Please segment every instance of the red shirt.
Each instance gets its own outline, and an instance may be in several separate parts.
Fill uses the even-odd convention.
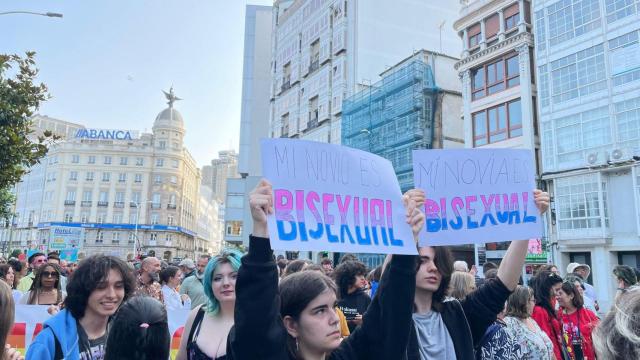
[[[561,333],[560,328],[560,323],[558,319],[549,315],[549,313],[543,307],[536,305],[533,310],[532,317],[536,322],[540,328],[544,331],[551,340],[553,344],[554,352],[556,359],[562,359],[560,344],[560,337]]]
[[[595,354],[592,339],[592,331],[597,325],[599,320],[593,312],[585,308],[581,308],[571,314],[565,314],[562,308],[558,312],[559,317],[561,318],[562,332],[564,340],[567,345],[568,351],[573,360],[575,357],[572,342],[574,338],[582,337],[582,348],[585,360],[595,360]]]

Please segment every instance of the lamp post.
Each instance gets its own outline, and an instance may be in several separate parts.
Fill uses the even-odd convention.
[[[130,201],[136,205],[137,212],[134,232],[133,253],[132,253],[135,259],[136,249],[136,244],[138,241],[138,228],[140,212],[140,204],[154,203],[150,200],[148,200],[141,203],[140,202],[132,201]]]
[[[59,13],[50,12],[42,13],[26,11],[9,11],[7,12],[1,12],[0,15],[19,14],[25,14],[42,16],[59,18],[63,18],[63,14]]]

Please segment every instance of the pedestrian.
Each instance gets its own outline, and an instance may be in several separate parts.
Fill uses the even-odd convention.
[[[241,262],[242,253],[233,249],[227,249],[210,260],[204,272],[204,289],[207,299],[207,303],[199,306],[191,312],[186,322],[177,357],[178,360],[204,360],[208,359],[219,360],[225,360],[227,352],[227,336],[234,323],[234,313],[236,298],[235,288],[238,270]],[[263,295],[255,294],[259,297]]]
[[[196,274],[196,266],[193,260],[186,258],[181,261],[178,265],[183,275],[183,280],[187,278]]]
[[[561,326],[561,344],[572,360],[591,359],[595,359],[595,353],[592,340],[592,333],[599,321],[596,315],[591,311],[585,308],[583,298],[572,281],[564,281],[561,287],[555,295],[560,306],[559,315]]]
[[[289,261],[284,271],[283,278],[292,274],[299,272],[303,270],[308,266],[310,262],[308,260],[302,259],[295,259],[297,260]]]
[[[23,295],[20,291],[15,289],[15,275],[14,270],[10,264],[0,264],[0,280],[4,281],[11,289],[12,294],[15,304],[19,301]]]
[[[444,301],[453,271],[453,264],[450,251],[447,247],[420,247],[415,287],[413,323],[407,351],[408,360],[421,359],[466,360],[474,359],[474,349],[503,308],[510,294],[517,286],[528,248],[528,240],[512,241],[498,269],[497,278],[488,280],[481,286],[462,301]],[[548,209],[549,195],[539,190],[534,190],[534,200],[541,215]]]
[[[161,271],[159,276],[162,287],[162,291],[165,307],[166,305],[167,310],[186,309],[191,309],[191,301],[188,296],[185,294],[180,295],[176,289],[180,285],[182,273],[179,267],[170,265]]]
[[[20,300],[20,304],[37,305],[51,305],[58,306],[63,302],[67,295],[67,294],[62,288],[60,280],[61,271],[58,265],[45,263],[35,270],[35,276],[30,289],[24,294]]]
[[[28,263],[29,265],[28,270],[29,272],[26,276],[22,277],[18,285],[17,289],[24,293],[30,290],[32,284],[35,277],[35,270],[47,262],[47,258],[45,254],[40,252],[37,252],[28,257]]]
[[[572,274],[579,276],[583,281],[585,289],[585,296],[589,297],[593,302],[597,312],[599,311],[599,307],[597,295],[594,287],[586,281],[589,277],[591,270],[590,266],[588,264],[570,263],[567,267],[567,275]]]
[[[47,263],[57,265],[60,269],[61,270],[60,277],[60,281],[62,290],[66,291],[67,282],[68,282],[66,275],[65,277],[66,270],[62,265],[58,254],[56,253],[50,253],[47,257]]]
[[[596,354],[598,359],[613,360],[623,360],[640,359],[640,336],[638,332],[640,327],[640,287],[636,286],[631,288],[616,299],[615,303],[599,324],[594,331],[592,336]]]
[[[359,261],[347,261],[338,265],[334,271],[334,277],[338,292],[338,298],[337,305],[346,318],[350,332],[354,331],[356,327],[362,324],[362,317],[371,303],[371,298],[366,294],[362,288],[362,283],[365,275],[367,275],[367,270],[365,265]]]
[[[202,255],[197,259],[196,271],[193,275],[186,278],[183,281],[179,291],[181,295],[187,295],[191,300],[191,309],[195,309],[197,307],[206,303],[207,299],[204,293],[203,280],[205,269],[210,259],[210,255]]]
[[[473,275],[468,272],[458,271],[454,270],[453,275],[452,273],[450,283],[447,295],[460,301],[464,300],[466,296],[476,290],[475,279]]]
[[[339,319],[339,327],[341,335],[344,338],[350,335],[350,331],[348,325],[347,320],[344,314],[337,305],[333,307]],[[306,267],[304,271],[316,271],[326,275],[324,269],[319,265],[313,264]]]
[[[61,359],[72,360],[103,360],[107,337],[110,331],[109,320],[116,312],[122,303],[135,292],[135,280],[126,263],[114,256],[95,255],[82,260],[68,283],[69,296],[64,301],[64,309],[45,322],[43,329],[28,348],[27,355],[27,360],[57,360]]]
[[[532,315],[532,317],[543,331],[550,339],[553,345],[554,353],[556,359],[564,359],[562,356],[561,326],[555,309],[556,299],[556,294],[562,285],[563,280],[560,276],[553,272],[546,270],[538,273],[535,278],[534,283],[536,287],[534,290],[535,306]]]
[[[321,261],[321,265],[325,275],[331,277],[334,270],[332,261],[328,257],[324,257]]]
[[[634,269],[629,266],[625,265],[618,265],[613,268],[613,273],[616,278],[617,284],[617,290],[616,297],[625,292],[631,287],[636,285],[638,281]]]
[[[0,347],[0,360],[24,360],[24,358],[16,348],[12,348],[7,342],[8,336],[14,324],[15,309],[15,305],[10,287],[6,284],[0,281]]]
[[[468,273],[469,271],[468,265],[466,261],[458,260],[459,261],[455,261],[453,265],[454,271],[455,272],[461,272]]]
[[[118,311],[113,320],[106,346],[104,360],[162,360],[169,359],[171,338],[168,326],[167,312],[162,303],[155,299],[144,295],[139,295],[131,298],[124,303]]]
[[[12,258],[6,263],[12,267],[14,274],[14,282],[12,288],[12,289],[17,290],[18,285],[23,276],[23,265],[18,259]],[[20,293],[22,293],[21,290]]]
[[[551,340],[548,336],[531,317],[535,304],[535,299],[533,290],[529,287],[518,286],[514,292],[508,297],[506,314],[504,321],[506,325],[505,329],[509,336],[519,345],[520,351],[518,354],[518,359],[529,360],[551,360],[555,359],[553,344]]]
[[[345,360],[358,359],[401,359],[405,353],[409,333],[407,325],[410,320],[415,278],[415,256],[394,255],[382,279],[378,294],[364,316],[362,325],[343,341],[340,335],[338,317],[333,309],[336,299],[336,287],[332,280],[325,275],[315,271],[302,271],[283,278],[278,286],[277,269],[268,240],[267,215],[273,213],[273,192],[271,184],[263,179],[251,193],[249,202],[253,220],[253,230],[250,240],[249,252],[242,260],[237,282],[236,323],[229,336],[229,346],[227,354],[229,360],[262,359],[278,360],[311,359]],[[419,211],[414,201],[405,199],[407,208],[406,219],[413,232],[415,241],[424,223],[424,214]]]
[[[370,277],[369,281],[371,285],[370,297],[373,299],[374,296],[377,291],[382,273],[382,265],[380,265],[370,272]]]
[[[147,257],[142,261],[137,280],[137,294],[150,296],[161,302],[164,302],[161,286],[159,283],[159,273],[161,270],[161,261],[155,257]]]
[[[585,290],[584,281],[579,277],[573,274],[569,274],[565,279],[565,281],[569,281],[573,283],[576,287],[583,299],[584,303],[584,307],[592,312],[597,315],[597,312],[595,308],[595,305],[592,299],[586,296],[585,295]]]
[[[279,255],[277,260],[278,272],[279,277],[283,277],[284,275],[285,270],[287,266],[288,262],[282,255]]]

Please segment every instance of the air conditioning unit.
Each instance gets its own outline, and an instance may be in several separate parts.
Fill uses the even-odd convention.
[[[606,163],[607,161],[606,157],[607,153],[605,152],[597,152],[593,151],[595,152],[590,152],[586,154],[585,159],[585,163],[590,167],[602,165]]]
[[[616,148],[610,151],[609,152],[609,161],[613,163],[623,162],[631,159],[631,154],[629,150],[625,148]]]

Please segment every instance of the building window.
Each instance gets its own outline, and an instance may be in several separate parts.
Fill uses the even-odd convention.
[[[312,129],[318,126],[319,113],[318,102],[318,96],[315,96],[315,97],[309,100],[309,114],[307,126],[308,129]]]
[[[94,179],[94,172],[87,172],[86,175],[86,180],[89,181],[93,181]]]
[[[320,42],[319,38],[311,44],[310,54],[311,54],[310,58],[309,73],[313,72],[314,71],[319,68]]]
[[[119,244],[120,240],[120,232],[115,231],[115,232],[112,233],[112,244]]]
[[[158,145],[159,149],[166,149],[166,141],[162,140],[158,142]]]
[[[636,13],[636,5],[637,1],[631,0],[605,0],[606,11],[607,17],[607,23],[611,23],[623,18],[630,16]]]
[[[99,195],[98,206],[108,206],[109,191],[100,191]]]
[[[155,243],[157,240],[157,233],[151,233],[150,236],[150,241]]]
[[[549,41],[551,46],[557,45],[563,42],[586,33],[599,27],[600,25],[600,19],[599,0],[561,0],[547,7],[549,34]]]
[[[136,166],[143,166],[144,164],[144,158],[140,157],[139,157],[137,158],[136,159]]]
[[[127,165],[128,163],[128,158],[126,157],[120,157],[120,165]]]
[[[89,218],[89,214],[86,212],[82,212],[81,215],[81,223],[87,223]]]
[[[540,10],[535,12],[535,39],[537,50],[541,51],[546,49],[546,30],[545,28],[546,24],[544,14],[544,10]]]
[[[478,45],[480,42],[482,34],[481,33],[481,26],[478,22],[478,24],[472,26],[467,30],[468,40],[468,48],[472,48]]]
[[[289,115],[288,113],[284,115],[283,115],[281,119],[281,137],[288,137],[289,135]]]
[[[137,224],[137,213],[131,213],[129,216],[129,223],[132,224]]]
[[[167,218],[167,225],[174,225],[174,216],[170,215]]]
[[[561,103],[581,96],[585,96],[606,89],[606,78],[603,43],[579,52],[551,62],[552,98],[554,103]]]
[[[72,163],[76,164],[80,162],[80,156],[75,154],[73,155],[72,156]]]
[[[227,221],[226,226],[226,234],[230,236],[241,236],[242,234],[242,221]]]
[[[229,208],[243,208],[244,206],[244,195],[240,194],[228,194],[227,196],[227,200],[226,207]]]
[[[78,172],[76,171],[71,171],[70,173],[69,180],[74,181],[76,181],[78,176]]]
[[[129,244],[133,244],[135,243],[136,235],[135,237],[135,232],[129,232],[128,237],[128,242]]]
[[[121,213],[114,213],[113,216],[113,223],[117,224],[121,224],[123,219],[123,214]]]
[[[518,3],[516,3],[504,10],[504,27],[505,31],[509,31],[511,29],[515,28],[518,24],[520,20],[520,14],[519,10]]]
[[[157,184],[161,184],[162,182],[162,176],[160,175],[156,175],[154,178],[154,183]]]
[[[98,245],[98,243],[103,243],[104,237],[104,232],[100,231],[99,230],[96,234],[96,238],[95,241]]]
[[[141,199],[141,192],[132,192],[131,195],[131,201],[137,204],[139,204]]]
[[[101,224],[105,222],[106,218],[106,213],[98,213],[96,218],[96,222]]]
[[[474,146],[480,146],[501,141],[522,135],[522,115],[520,99],[502,104],[473,114]]]
[[[170,162],[172,163],[172,167],[174,168],[178,168],[179,166],[179,161],[175,159],[174,159]]]
[[[639,31],[635,31],[615,38],[609,41],[609,60],[611,67],[611,74],[614,87],[631,82],[640,80],[640,54]]]
[[[96,162],[96,157],[94,156],[89,156],[88,159],[88,164],[95,164]]]
[[[497,35],[499,31],[500,27],[499,18],[499,13],[498,15],[497,13],[492,15],[485,20],[485,36],[487,40],[488,41],[489,41]]]
[[[105,156],[104,159],[104,164],[108,164],[107,165],[112,163],[112,157],[110,156]]]
[[[614,103],[615,119],[619,142],[629,142],[630,146],[637,142],[640,138],[640,98],[638,97],[625,101]]]
[[[476,100],[509,88],[519,85],[519,58],[517,54],[511,54],[485,65],[472,71],[472,99]]]
[[[160,208],[161,204],[161,194],[159,193],[153,193],[152,196],[152,208]]]
[[[74,190],[69,190],[67,193],[65,201],[71,201],[75,203],[76,197],[76,191]]]
[[[159,215],[156,213],[152,213],[151,216],[151,224],[154,225],[159,223]]]
[[[160,158],[158,159],[156,159],[156,166],[158,167],[162,167],[164,164],[164,159]]]
[[[171,176],[170,177],[170,182],[173,184],[177,184],[177,176],[173,175]]]
[[[92,200],[92,191],[90,190],[86,190],[83,192],[83,196],[82,201],[86,201],[91,202]]]
[[[601,214],[599,203],[600,192],[597,174],[587,174],[589,175],[576,176],[557,179],[555,185],[556,190],[555,197],[559,231],[564,231],[568,232],[579,229],[598,229],[602,227]]]
[[[103,172],[102,175],[102,180],[103,182],[107,182],[110,181],[110,173],[108,172]]]
[[[142,181],[142,174],[135,174],[135,179],[133,180],[137,183],[141,183]]]
[[[126,177],[127,179],[126,173],[119,173],[119,177],[118,181],[121,182],[126,182]]]

